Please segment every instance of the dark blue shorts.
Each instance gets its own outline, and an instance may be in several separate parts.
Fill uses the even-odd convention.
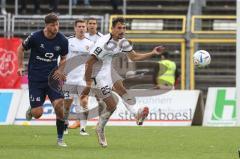
[[[33,108],[41,106],[43,106],[44,103],[47,95],[51,101],[52,102],[57,99],[63,98],[63,95],[61,93],[54,90],[50,87],[49,88],[48,82],[29,82],[29,99],[31,107]]]

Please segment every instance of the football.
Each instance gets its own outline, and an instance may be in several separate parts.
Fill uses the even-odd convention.
[[[195,52],[193,56],[193,59],[194,65],[200,68],[201,68],[205,67],[209,65],[211,61],[211,57],[209,53],[207,51],[203,50],[199,50]]]

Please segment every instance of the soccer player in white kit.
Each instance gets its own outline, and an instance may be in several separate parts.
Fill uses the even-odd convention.
[[[73,89],[77,90],[75,91],[79,98],[80,104],[83,109],[81,120],[80,134],[83,135],[89,135],[86,131],[87,118],[88,114],[87,106],[88,102],[88,98],[87,96],[83,97],[81,95],[81,87],[83,88],[86,84],[84,77],[85,71],[84,56],[85,58],[90,55],[89,54],[91,47],[93,47],[94,43],[85,37],[86,29],[86,22],[83,20],[79,19],[75,21],[74,29],[75,33],[75,36],[71,37],[68,39],[69,43],[69,52],[67,56],[67,61],[65,67],[67,74],[65,84],[63,87],[65,99],[64,101],[65,113],[65,118],[66,122],[67,122],[71,105],[73,101],[74,94],[68,93],[73,91],[71,90]],[[69,133],[68,132],[66,128],[67,128],[68,123],[67,123],[65,125],[65,134]],[[81,118],[78,115],[79,115],[81,111],[77,110],[77,118]],[[71,68],[74,64],[76,68],[71,69]],[[78,107],[77,109],[78,109],[82,109]],[[81,61],[81,65],[79,65],[80,63]],[[70,68],[70,72],[68,71]]]
[[[103,36],[104,35],[99,32],[98,33],[97,27],[98,29],[97,19],[93,17],[89,17],[91,18],[87,19],[87,32],[85,33],[85,37],[91,41],[95,43],[96,43],[96,42],[99,38]],[[81,123],[78,118],[73,124],[68,127],[68,128],[73,129],[80,127],[80,125],[85,129],[87,122],[83,121]],[[79,113],[80,113],[81,108],[80,108],[81,106],[80,105],[76,105],[76,112]],[[87,101],[87,97],[86,95],[85,102],[87,102],[86,99]],[[81,132],[79,133],[84,134],[86,133],[82,133]]]
[[[102,66],[100,70],[95,77],[96,81],[95,87],[99,90],[96,94],[105,102],[106,108],[102,110],[99,117],[99,121],[96,128],[96,132],[98,136],[99,143],[102,147],[106,147],[107,143],[104,131],[105,126],[113,112],[115,111],[116,107],[116,100],[111,91],[113,89],[124,99],[124,103],[130,112],[135,114],[137,121],[138,125],[141,125],[143,121],[147,116],[149,112],[148,107],[145,107],[137,112],[134,108],[134,104],[134,99],[126,90],[122,85],[121,81],[117,79],[111,78],[112,74],[112,58],[120,53],[124,53],[133,61],[143,60],[162,53],[164,49],[163,47],[155,47],[151,52],[147,53],[136,53],[133,49],[131,43],[124,37],[126,29],[125,23],[124,19],[119,17],[112,21],[112,32],[100,38],[96,43],[91,51],[90,50],[91,56],[87,61],[86,64],[85,81],[86,79],[86,87],[82,93],[82,95],[89,95],[90,90],[93,86],[93,80],[91,77],[95,76],[91,73],[96,72],[94,66],[98,61],[102,61]]]
[[[87,33],[85,33],[85,37],[94,42],[95,44],[96,42],[99,38],[103,36],[103,34],[101,34],[101,33],[97,31],[98,24],[97,23],[97,19],[92,17],[91,16],[88,20],[87,18]]]

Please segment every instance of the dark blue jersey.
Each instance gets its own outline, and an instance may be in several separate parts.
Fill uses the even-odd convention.
[[[31,49],[28,67],[28,75],[29,81],[42,82],[46,82],[48,81],[48,77],[53,68],[57,67],[57,60],[59,56],[65,56],[68,52],[68,41],[63,34],[59,33],[57,33],[56,37],[53,39],[47,39],[44,35],[43,29],[39,31],[35,32],[28,36],[24,42],[22,43],[23,49],[27,50]]]

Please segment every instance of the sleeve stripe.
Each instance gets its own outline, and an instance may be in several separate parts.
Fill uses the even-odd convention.
[[[97,60],[99,60],[98,56],[96,54],[92,53],[91,55],[95,56]]]

